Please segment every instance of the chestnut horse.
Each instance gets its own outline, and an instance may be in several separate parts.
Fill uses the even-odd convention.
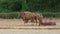
[[[23,21],[24,19],[24,24],[28,22],[30,19],[32,23],[35,19],[37,25],[37,19],[39,22],[39,27],[42,22],[42,18],[41,15],[37,13],[25,12],[19,12],[18,14],[21,18],[22,16]]]
[[[29,20],[33,20],[34,16],[33,18],[33,14],[32,16],[30,12],[20,12],[19,11],[18,16],[22,18],[24,22],[24,24],[28,22]]]

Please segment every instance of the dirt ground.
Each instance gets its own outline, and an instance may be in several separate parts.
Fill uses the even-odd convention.
[[[0,29],[0,34],[60,34],[60,30],[26,30],[14,29]]]
[[[38,26],[38,23],[36,27],[36,25],[35,22],[34,25],[30,25],[33,24],[33,23],[28,23],[24,25],[24,21],[23,23],[22,19],[0,19],[0,28],[54,28],[52,27],[56,28],[60,28],[60,19],[53,19],[52,21],[56,22],[56,26]],[[43,19],[43,21],[44,21],[44,20]]]

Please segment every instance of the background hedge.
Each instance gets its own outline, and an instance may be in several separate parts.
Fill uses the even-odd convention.
[[[4,19],[19,19],[20,17],[18,17],[18,12],[13,12],[13,13],[0,13],[0,18],[4,18]],[[54,17],[54,18],[60,18],[60,14],[59,13],[42,13],[43,16],[45,17],[51,18],[51,17]],[[40,14],[41,14],[41,13]]]
[[[43,14],[43,16],[54,17],[58,18],[59,17],[60,19],[60,0],[0,0],[0,17],[3,18],[18,18],[17,12],[23,12],[27,11],[34,12],[38,12]]]

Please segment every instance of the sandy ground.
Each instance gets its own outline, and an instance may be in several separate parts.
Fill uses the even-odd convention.
[[[60,30],[27,30],[15,29],[0,29],[0,34],[60,34]]]
[[[34,23],[29,23],[25,24],[25,27],[24,25],[24,21],[23,23],[22,19],[0,19],[0,28],[60,28],[60,19],[53,19],[52,21],[56,22],[57,25],[55,26],[38,26],[38,23],[36,27],[36,23],[35,22],[33,26],[30,25]]]
[[[36,28],[60,28],[60,19],[55,19],[51,20],[56,22],[56,26],[38,26],[38,23],[36,27],[36,23],[26,23],[24,27],[24,21],[23,23],[22,19],[0,19],[0,28],[22,28],[20,29],[25,28],[33,28],[31,29]],[[33,26],[31,25],[34,24]]]
[[[35,23],[34,26],[30,26],[32,25],[29,23],[25,25],[27,26],[24,26],[24,24],[22,20],[20,19],[0,19],[0,26],[1,30],[0,28],[0,34],[60,34],[60,29],[45,29],[46,28],[60,28],[60,19],[53,19],[53,21],[55,21],[57,25],[55,26],[35,26]],[[9,28],[10,28],[10,29],[9,30]],[[26,30],[26,28],[27,28],[27,29]],[[35,28],[35,29],[34,30],[34,28]],[[39,29],[40,28],[42,29]],[[44,29],[43,29],[43,28],[44,28]]]

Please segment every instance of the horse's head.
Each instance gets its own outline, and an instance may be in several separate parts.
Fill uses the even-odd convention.
[[[18,16],[21,17],[25,14],[22,12],[18,12]]]

